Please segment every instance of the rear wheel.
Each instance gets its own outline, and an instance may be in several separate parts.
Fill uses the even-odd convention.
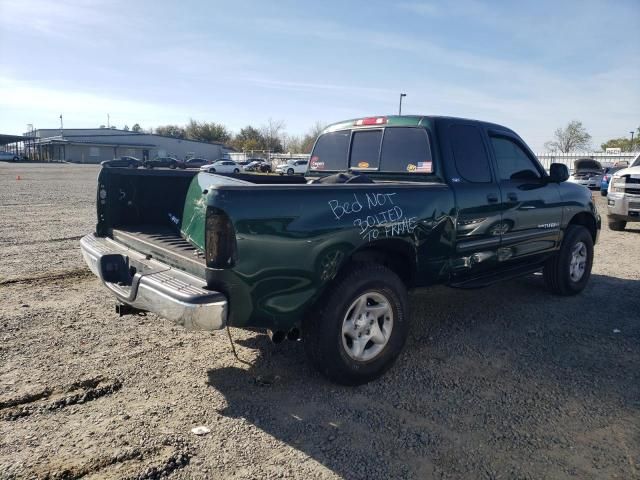
[[[377,264],[362,264],[352,268],[350,272],[330,288],[321,302],[321,310],[303,323],[303,337],[306,352],[312,364],[323,374],[334,382],[347,385],[359,385],[379,377],[393,364],[404,346],[408,328],[406,287],[398,276],[388,268]]]
[[[239,173],[239,169],[237,168],[236,167],[233,171],[233,173]]]
[[[609,220],[608,223],[609,228],[614,231],[624,231],[627,222],[626,221],[616,220]]]
[[[290,167],[287,171],[287,176],[288,174],[290,176],[294,174],[294,170],[291,168]]]
[[[553,293],[566,296],[577,294],[584,289],[590,277],[593,259],[593,240],[589,231],[581,225],[570,225],[565,232],[565,236],[559,252],[546,262],[543,272],[545,281],[548,287]]]
[[[215,168],[211,168],[207,171],[210,173],[216,173],[216,169]]]

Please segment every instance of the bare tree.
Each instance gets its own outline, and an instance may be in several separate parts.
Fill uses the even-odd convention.
[[[284,120],[274,120],[269,117],[268,123],[260,128],[260,132],[266,144],[267,150],[275,152],[282,152],[283,150],[281,136],[284,134],[285,124]]]
[[[565,128],[558,128],[554,133],[554,139],[545,143],[545,147],[551,151],[559,151],[563,153],[567,153],[578,150],[587,150],[590,148],[591,136],[586,130],[580,121],[574,120],[569,122]]]

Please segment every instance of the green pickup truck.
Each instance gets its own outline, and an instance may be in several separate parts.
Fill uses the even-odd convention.
[[[488,122],[436,116],[387,116],[348,120],[327,127],[315,142],[306,176],[287,177],[246,174],[224,175],[165,169],[102,168],[98,179],[96,231],[80,240],[86,263],[115,297],[120,314],[150,311],[191,329],[217,330],[227,326],[268,329],[274,340],[302,338],[311,363],[334,382],[355,385],[375,379],[391,366],[403,347],[409,326],[408,289],[438,284],[471,289],[542,270],[550,291],[564,296],[579,293],[588,282],[601,221],[589,189],[567,182],[567,166],[553,163],[548,174],[522,139],[510,129]]]

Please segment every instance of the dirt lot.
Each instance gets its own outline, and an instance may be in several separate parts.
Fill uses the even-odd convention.
[[[603,226],[590,285],[576,298],[559,298],[546,293],[540,276],[532,276],[483,290],[467,291],[437,288],[411,294],[413,324],[405,352],[391,371],[380,380],[360,388],[345,388],[328,383],[306,364],[301,343],[271,344],[265,335],[233,329],[240,356],[254,364],[251,368],[234,360],[225,331],[213,333],[186,332],[154,316],[118,318],[112,298],[83,265],[77,239],[93,230],[96,167],[64,165],[13,165],[0,162],[0,326],[0,478],[153,478],[167,474],[171,478],[530,478],[623,479],[640,478],[640,223],[620,234]],[[198,437],[189,430],[202,424],[212,432]],[[607,208],[596,192],[601,213]]]

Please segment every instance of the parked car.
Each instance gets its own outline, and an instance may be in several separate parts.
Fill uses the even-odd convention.
[[[199,170],[209,173],[239,173],[241,168],[239,164],[233,161],[229,160],[219,160],[211,164],[201,166]]]
[[[271,173],[271,165],[263,159],[259,159],[252,161],[243,167],[243,171],[252,172]]]
[[[409,289],[439,284],[460,288],[477,288],[542,270],[548,290],[560,295],[580,294],[588,283],[601,220],[589,190],[569,182],[567,165],[552,164],[548,175],[524,141],[511,129],[492,123],[446,117],[422,116],[392,116],[349,120],[327,127],[316,141],[307,175],[286,177],[256,175],[239,178],[202,174],[191,177],[179,172],[156,175],[102,169],[97,180],[101,193],[95,230],[80,241],[86,263],[115,297],[122,315],[148,310],[190,329],[216,330],[229,327],[269,329],[273,340],[302,338],[310,363],[335,382],[352,385],[368,382],[388,371],[405,344],[410,320]]]
[[[136,168],[141,167],[143,163],[138,159],[134,157],[130,156],[124,156],[117,158],[101,162],[102,167],[108,167],[113,168],[113,167]]]
[[[12,161],[16,162],[22,160],[22,155],[18,154],[12,152],[4,151],[0,151],[0,161]]]
[[[167,167],[173,169],[177,168],[181,164],[177,159],[170,157],[156,157],[154,158],[143,162],[143,167],[150,169],[154,168]]]
[[[614,165],[613,167],[609,167],[605,168],[602,178],[600,186],[600,191],[602,196],[607,196],[609,182],[613,174],[618,171],[624,168],[628,167],[628,165]]]
[[[179,164],[180,168],[192,169],[190,168],[200,168],[201,166],[210,164],[210,161],[203,158],[191,158]]]
[[[582,158],[574,161],[574,169],[572,174],[570,175],[569,182],[576,183],[591,188],[600,188],[600,185],[604,171],[601,164],[597,161],[590,158]]]
[[[609,228],[615,231],[621,231],[625,229],[628,222],[640,222],[640,155],[638,155],[628,168],[624,168],[615,172],[612,176],[609,184],[607,206],[608,211],[607,215]]]
[[[288,175],[301,174],[305,174],[307,170],[308,164],[308,160],[304,159],[290,159],[284,164],[280,165],[276,167],[276,173],[279,173],[281,175],[287,174]]]

